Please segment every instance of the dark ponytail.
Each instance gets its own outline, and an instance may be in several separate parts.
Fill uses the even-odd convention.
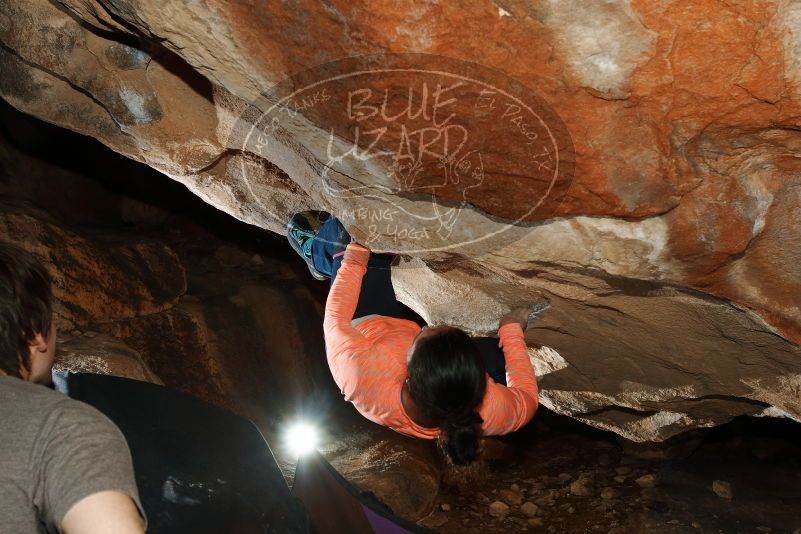
[[[482,422],[481,418],[476,412],[472,412],[470,419],[460,422],[456,422],[452,424],[446,423],[442,425],[443,434],[441,439],[442,447],[450,461],[454,464],[462,466],[472,463],[479,455],[479,446],[480,426]]]
[[[481,418],[476,411],[483,400],[486,387],[486,371],[484,362],[475,343],[465,332],[454,327],[419,340],[408,362],[409,392],[426,419],[442,429],[441,444],[446,455],[453,464],[462,466],[472,463],[478,456]]]

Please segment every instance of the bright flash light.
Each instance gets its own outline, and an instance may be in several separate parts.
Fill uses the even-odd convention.
[[[296,422],[289,427],[285,435],[285,443],[287,447],[293,455],[302,456],[316,449],[318,444],[318,433],[316,427],[304,422]]]

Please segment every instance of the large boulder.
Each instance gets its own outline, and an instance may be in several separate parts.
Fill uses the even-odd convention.
[[[325,453],[334,467],[362,491],[371,493],[381,502],[389,506],[394,513],[408,520],[418,521],[431,512],[439,491],[442,472],[441,462],[426,443],[399,436],[386,429],[368,428],[361,431],[351,428],[349,433]]]
[[[793,2],[630,2],[626,0],[327,5],[311,0],[282,4],[211,0],[188,7],[180,1],[22,0],[0,3],[0,95],[20,110],[99,139],[114,150],[157,168],[210,203],[246,222],[279,232],[291,212],[313,208],[338,214],[360,242],[405,254],[395,278],[400,297],[429,321],[454,323],[475,332],[493,331],[502,312],[544,296],[551,306],[528,333],[529,344],[550,346],[542,384],[544,404],[635,440],[661,440],[684,429],[718,424],[740,414],[785,415],[801,421],[801,307],[801,194],[798,72],[801,11]]]

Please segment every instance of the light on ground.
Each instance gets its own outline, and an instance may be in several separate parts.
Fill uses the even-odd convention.
[[[318,436],[317,429],[313,426],[304,422],[297,422],[288,427],[285,437],[285,443],[287,447],[294,455],[301,456],[309,453],[317,448],[318,440]]]

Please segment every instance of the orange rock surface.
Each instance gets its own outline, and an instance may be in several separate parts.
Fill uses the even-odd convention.
[[[600,352],[620,355],[619,379],[568,377],[553,384],[552,406],[572,415],[622,408],[638,410],[654,424],[627,431],[623,415],[587,419],[638,439],[661,439],[684,428],[716,424],[738,413],[759,413],[770,407],[801,420],[801,401],[777,401],[799,393],[801,329],[801,150],[801,8],[785,0],[683,0],[368,2],[302,0],[290,4],[213,0],[190,7],[177,0],[125,2],[61,0],[62,9],[45,0],[24,0],[0,5],[0,95],[19,109],[101,140],[113,149],[155,167],[237,218],[280,233],[290,213],[313,208],[339,214],[356,237],[376,249],[404,252],[407,267],[396,282],[404,300],[432,321],[450,321],[476,331],[491,331],[501,311],[545,295],[561,323],[539,338],[530,331],[531,345],[549,344],[576,370]],[[349,116],[342,99],[361,88],[397,96],[405,84],[419,88],[419,76],[408,71],[327,85],[331,93],[311,90],[312,82],[340,72],[330,61],[381,53],[389,59],[345,60],[361,66],[422,65],[430,82],[453,80],[454,71],[470,80],[450,109],[470,139],[462,152],[435,152],[446,144],[441,123],[428,153],[419,156],[425,131],[403,151],[406,133],[423,131],[437,121],[423,114],[377,140],[387,118]],[[552,184],[526,146],[524,120],[502,106],[492,116],[478,105],[490,101],[480,87],[508,88],[507,102],[536,102],[542,128],[527,131],[541,141],[554,132],[551,154],[561,163]],[[600,308],[673,326],[656,339],[571,329],[567,316],[598,325]],[[300,113],[282,117],[281,129],[267,132],[265,91],[299,90]],[[719,378],[701,360],[734,337],[746,356]],[[464,283],[476,290],[472,307],[455,312],[448,292]],[[350,143],[372,157],[330,159],[331,147]],[[717,395],[749,400],[749,407],[703,401]],[[634,382],[653,402],[636,401],[629,384]],[[768,352],[754,340],[765,334],[777,342]],[[686,374],[666,379],[665,367],[683,368]],[[702,328],[692,318],[710,312],[710,324]],[[763,362],[766,372],[751,377],[753,362]],[[446,74],[432,75],[433,66],[450,66]],[[450,163],[454,172],[437,183]],[[625,320],[618,328],[636,328]]]

